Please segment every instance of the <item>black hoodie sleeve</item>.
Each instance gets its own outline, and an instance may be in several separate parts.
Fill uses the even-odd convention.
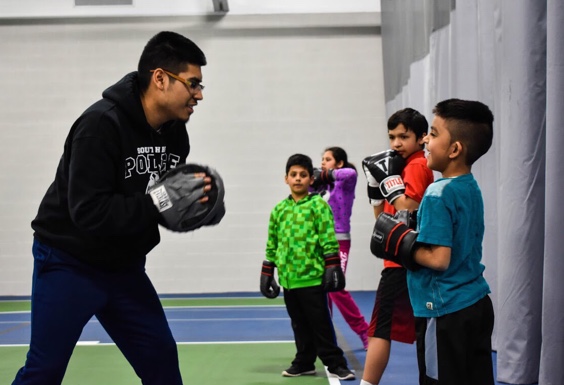
[[[68,202],[71,219],[79,229],[97,236],[120,236],[141,233],[151,226],[157,227],[159,214],[150,197],[128,182],[124,181],[123,136],[119,132],[118,124],[107,114],[85,114],[75,125],[70,146],[66,151],[68,157]]]

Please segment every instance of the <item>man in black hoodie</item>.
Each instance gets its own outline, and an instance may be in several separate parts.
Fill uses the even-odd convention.
[[[145,271],[146,256],[160,241],[158,225],[160,214],[148,191],[166,171],[184,163],[191,149],[185,125],[203,95],[201,67],[206,64],[205,54],[192,41],[174,32],[160,32],[145,45],[137,69],[103,92],[103,98],[88,108],[74,123],[67,138],[55,178],[40,204],[37,216],[33,221],[34,237],[33,249],[34,263],[32,294],[32,334],[26,362],[16,375],[13,385],[35,384],[50,385],[61,384],[71,355],[85,325],[94,315],[125,356],[145,385],[182,385],[176,345],[157,294]],[[211,179],[206,174],[198,174],[204,181],[206,192],[211,189]]]

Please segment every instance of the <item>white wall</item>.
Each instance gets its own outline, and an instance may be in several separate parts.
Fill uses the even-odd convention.
[[[229,16],[216,22],[198,18],[113,19],[95,22],[0,23],[0,160],[0,295],[29,295],[32,269],[30,221],[34,218],[39,202],[53,178],[68,130],[80,113],[100,97],[102,90],[136,67],[138,58],[146,41],[160,30],[173,30],[192,38],[206,53],[209,63],[204,69],[205,99],[198,107],[188,126],[192,145],[191,161],[209,164],[217,168],[225,179],[227,215],[219,226],[199,230],[190,234],[175,234],[162,230],[163,241],[148,257],[148,271],[160,293],[258,291],[260,264],[264,256],[269,212],[289,191],[283,180],[285,162],[289,155],[298,152],[308,153],[318,164],[323,148],[333,145],[343,146],[358,166],[363,157],[387,148],[380,35],[377,26],[378,14],[341,15],[338,21],[328,16],[279,15],[275,17]],[[365,196],[365,178],[360,175],[352,221],[353,242],[347,288],[357,290],[376,289],[382,264],[370,254],[368,244],[373,222],[372,211]]]
[[[1,0],[0,5],[0,18],[75,17],[124,16],[170,16],[201,15],[214,13],[213,0],[133,0],[131,5],[95,6],[75,6],[75,0]],[[380,0],[374,0],[270,0],[222,0],[228,4],[230,15],[275,14],[331,13],[380,12]]]

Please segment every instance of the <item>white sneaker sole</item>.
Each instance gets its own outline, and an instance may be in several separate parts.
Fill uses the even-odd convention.
[[[345,376],[343,376],[341,377],[336,374],[329,372],[327,368],[326,369],[327,376],[332,378],[336,378],[340,380],[354,380],[356,377],[354,373],[351,373]]]
[[[282,376],[287,377],[296,377],[304,375],[315,375],[317,371],[313,370],[307,371],[296,374],[288,373],[285,369],[282,373]]]

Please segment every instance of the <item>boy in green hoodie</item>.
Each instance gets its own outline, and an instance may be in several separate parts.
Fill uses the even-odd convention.
[[[343,290],[345,285],[345,278],[340,265],[339,248],[334,229],[334,220],[330,206],[317,194],[310,194],[308,189],[313,181],[313,165],[310,157],[300,154],[294,154],[287,160],[285,180],[290,188],[291,194],[275,206],[270,215],[266,253],[266,259],[263,263],[260,284],[261,293],[268,298],[276,298],[280,289],[274,278],[274,270],[277,266],[280,284],[284,289],[284,301],[291,320],[297,351],[296,355],[290,367],[282,372],[283,377],[291,377],[315,374],[315,361],[318,356],[327,368],[328,375],[343,380],[351,380],[356,377],[348,368],[343,352],[338,346],[327,300],[327,292]]]

